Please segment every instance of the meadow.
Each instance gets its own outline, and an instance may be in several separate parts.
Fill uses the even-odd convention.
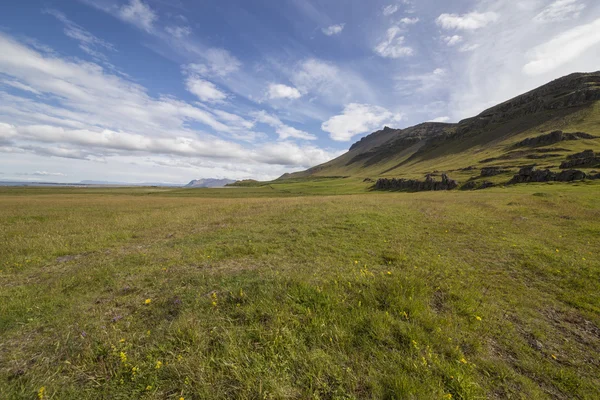
[[[600,182],[534,184],[469,192],[393,193],[373,192],[359,179],[323,179],[228,189],[95,188],[0,188],[0,399],[502,399],[599,399],[600,391]]]

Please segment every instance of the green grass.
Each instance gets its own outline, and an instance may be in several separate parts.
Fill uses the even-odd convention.
[[[0,399],[32,399],[40,396],[50,399],[301,399],[407,399],[554,398],[600,399],[600,290],[600,212],[598,183],[526,185],[475,192],[369,193],[368,184],[353,178],[280,183],[259,187],[223,189],[136,189],[0,188]]]

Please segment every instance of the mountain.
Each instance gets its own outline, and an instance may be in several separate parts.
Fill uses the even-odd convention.
[[[284,175],[278,179],[303,179],[317,177],[350,177],[373,178],[379,177],[420,178],[427,174],[450,173],[461,181],[477,178],[483,169],[490,168],[504,171],[508,175],[524,165],[537,164],[538,168],[556,168],[570,157],[585,150],[600,151],[600,71],[592,73],[577,73],[566,76],[486,110],[474,117],[463,120],[458,123],[438,123],[428,122],[404,129],[394,129],[386,127],[363,138],[351,146],[348,152],[335,159],[304,171]]]
[[[203,179],[193,180],[184,187],[188,188],[219,188],[235,182],[234,180],[224,179],[212,179]]]

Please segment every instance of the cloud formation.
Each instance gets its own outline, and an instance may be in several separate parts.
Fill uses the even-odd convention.
[[[395,26],[388,29],[386,33],[386,38],[379,43],[375,48],[374,51],[382,57],[389,58],[398,58],[410,56],[414,54],[414,50],[405,44],[405,37],[401,35],[402,30],[398,27]]]
[[[292,99],[292,100],[300,98],[302,95],[297,88],[281,84],[273,84],[273,83],[269,85],[268,92],[268,97],[271,99]]]
[[[583,10],[587,7],[587,6],[578,0],[557,0],[548,6],[532,19],[533,21],[539,23],[546,23],[555,22],[578,18]]]
[[[323,28],[322,31],[325,35],[330,36],[336,35],[340,34],[343,30],[345,26],[345,24],[344,23],[340,24],[332,25],[326,28]]]
[[[322,130],[329,133],[331,138],[336,141],[349,141],[357,135],[371,132],[381,127],[387,123],[397,123],[402,119],[402,115],[393,113],[382,107],[372,105],[352,103],[345,107],[342,114],[334,116],[322,124]]]
[[[127,22],[131,23],[141,29],[149,32],[153,31],[154,23],[158,18],[157,14],[146,4],[140,0],[130,0],[128,4],[123,5],[119,10],[118,14],[120,18]]]
[[[442,14],[437,18],[436,23],[444,29],[450,29],[470,31],[476,30],[484,27],[491,23],[498,21],[499,15],[494,12],[486,12],[482,13],[476,12],[471,12],[463,15],[453,14]]]

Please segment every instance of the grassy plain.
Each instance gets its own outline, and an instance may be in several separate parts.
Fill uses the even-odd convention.
[[[276,183],[260,187],[224,189],[72,189],[0,188],[0,399],[305,399],[355,399],[600,398],[600,183],[526,185],[473,192],[369,193],[366,184],[350,178],[313,182]]]

